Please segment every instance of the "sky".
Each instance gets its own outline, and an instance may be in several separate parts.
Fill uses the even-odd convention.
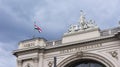
[[[78,24],[78,23],[80,16],[80,10],[83,10],[85,13],[86,19],[89,20],[91,19],[94,20],[101,30],[111,28],[116,27],[119,25],[118,23],[120,19],[120,10],[119,3],[120,5],[120,0],[0,0],[0,67],[16,67],[16,57],[12,55],[12,51],[17,49],[18,47],[18,43],[19,41],[32,38],[34,34],[37,37],[42,37],[48,40],[52,40],[61,39],[64,33],[68,31],[69,25],[74,24]],[[36,21],[36,24],[41,27],[42,31],[43,32],[39,33],[36,31],[34,31],[34,21]]]

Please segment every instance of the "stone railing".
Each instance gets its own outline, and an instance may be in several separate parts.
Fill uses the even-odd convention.
[[[50,41],[46,42],[46,46],[50,46],[61,45],[62,44],[62,40],[58,40],[54,41]]]
[[[115,33],[120,32],[120,27],[116,27],[116,28],[109,29],[101,31],[101,36],[105,36],[113,34],[117,34]]]

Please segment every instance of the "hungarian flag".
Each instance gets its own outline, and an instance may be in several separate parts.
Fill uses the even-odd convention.
[[[34,27],[37,31],[38,30],[39,33],[42,32],[42,29],[38,26],[35,24],[34,23]]]

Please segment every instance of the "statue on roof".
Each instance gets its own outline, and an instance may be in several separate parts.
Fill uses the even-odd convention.
[[[70,29],[69,27],[68,32],[74,32],[79,30],[79,29],[78,25],[70,25]]]
[[[68,32],[73,32],[80,31],[88,29],[91,29],[97,27],[97,24],[96,26],[95,21],[91,20],[88,21],[86,20],[84,12],[81,10],[80,13],[81,14],[79,20],[79,24],[77,25],[70,25],[70,29],[69,27]]]
[[[81,10],[81,14],[79,22],[80,30],[84,30],[90,28],[94,28],[96,26],[95,21],[92,20],[88,21],[86,20],[84,12]]]
[[[85,15],[81,9],[81,13],[80,11],[81,14],[79,22],[80,29],[86,29],[88,27],[86,22]]]

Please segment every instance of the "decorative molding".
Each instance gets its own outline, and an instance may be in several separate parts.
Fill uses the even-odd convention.
[[[27,54],[36,53],[36,52],[39,53],[41,51],[37,48],[33,49],[31,49],[23,51],[21,51],[18,53],[17,54],[18,56]]]
[[[72,55],[66,58],[57,65],[57,67],[64,67],[68,64],[72,62],[78,60],[80,60],[83,59],[81,60],[85,59],[89,59],[97,61],[101,63],[107,67],[115,67],[115,65],[108,59],[107,59],[104,57],[100,55],[92,53],[88,53],[84,52],[86,53],[83,53],[82,59],[81,57],[76,57],[76,55]]]
[[[118,52],[116,51],[112,51],[110,52],[109,52],[113,58],[119,59],[118,58]]]
[[[49,61],[48,66],[51,67],[53,66],[53,61]]]
[[[39,58],[35,57],[36,58],[32,58],[34,63],[38,63],[39,62]]]
[[[83,57],[84,56],[84,52],[82,51],[75,53],[75,56],[78,57]]]
[[[92,49],[99,48],[103,46],[100,42],[99,44],[89,45],[87,45],[79,47],[69,49],[61,50],[60,53],[61,54],[69,53],[82,51],[85,50]]]

